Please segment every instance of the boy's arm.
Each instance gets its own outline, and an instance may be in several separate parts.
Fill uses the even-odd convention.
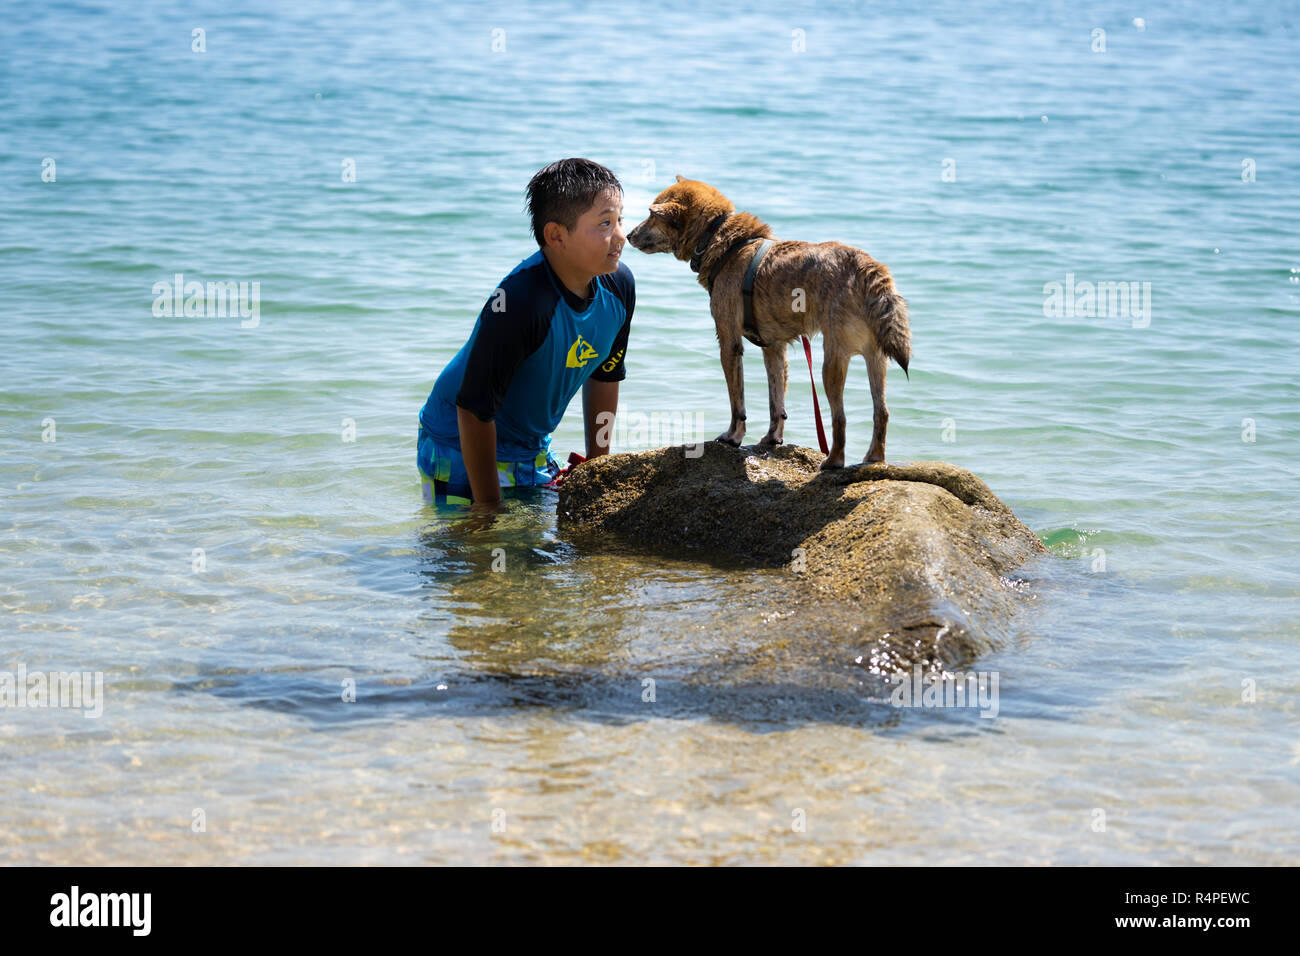
[[[608,453],[614,415],[617,411],[619,382],[627,376],[624,363],[635,299],[634,284],[630,271],[620,263],[618,290],[623,297],[626,313],[624,322],[612,345],[610,355],[592,374],[584,384],[583,399],[587,455],[588,459]]]
[[[583,385],[583,405],[586,439],[586,457],[590,459],[608,453],[613,420],[617,410],[619,386],[619,381],[608,382],[589,378]]]
[[[492,506],[500,505],[501,499],[497,465],[495,421],[481,421],[473,411],[457,406],[457,414],[461,451],[471,488],[473,503],[477,505]]]
[[[488,300],[480,314],[466,360],[464,375],[456,397],[457,421],[461,450],[474,504],[495,508],[500,506],[501,496],[498,471],[495,418],[518,366],[540,346],[548,333],[549,322],[539,315],[537,301],[524,273],[516,273],[506,279]]]

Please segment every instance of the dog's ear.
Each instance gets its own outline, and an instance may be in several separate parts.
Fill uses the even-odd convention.
[[[652,215],[663,219],[671,226],[680,226],[684,216],[685,208],[682,204],[671,201],[670,202],[650,204],[649,210]]]
[[[683,178],[680,174],[676,174],[676,182],[680,182],[684,181],[684,176]]]

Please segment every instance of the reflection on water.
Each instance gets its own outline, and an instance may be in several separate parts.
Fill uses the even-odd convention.
[[[1281,835],[1274,808],[1296,794],[1285,764],[1211,778],[1193,762],[1182,777],[1151,759],[1150,719],[1197,722],[1199,736],[1179,738],[1189,760],[1206,738],[1229,734],[1265,750],[1274,736],[1264,711],[1231,710],[1209,685],[1196,701],[1154,676],[1162,647],[1135,637],[1169,627],[1166,594],[1125,574],[1090,575],[1080,563],[1053,557],[1022,570],[1017,588],[1032,606],[1006,650],[976,663],[1001,675],[999,717],[985,720],[973,709],[899,709],[870,700],[847,645],[816,643],[769,616],[779,596],[783,572],[632,555],[610,546],[592,550],[556,536],[552,501],[517,502],[487,528],[424,510],[404,531],[412,547],[368,541],[342,553],[319,550],[319,561],[368,587],[343,631],[327,622],[337,596],[316,614],[290,577],[273,584],[301,603],[300,624],[260,641],[246,619],[222,639],[193,644],[193,663],[169,662],[111,673],[104,719],[8,712],[0,722],[23,795],[0,811],[11,848],[22,860],[108,862],[848,862],[1102,862],[1267,860]],[[1115,805],[1114,826],[1145,827],[1161,813],[1165,829],[1144,831],[1129,845],[1091,837],[1088,814],[1098,805]],[[1225,801],[1236,807],[1234,851],[1210,811]],[[1123,605],[1130,616],[1122,633],[1108,616],[1086,617],[1086,607]],[[204,808],[211,825],[201,837],[188,828],[193,808]],[[789,824],[794,811],[806,813],[810,828],[797,837]],[[313,531],[283,531],[302,554]],[[281,549],[272,548],[259,567],[272,576]],[[489,829],[498,810],[510,821],[504,835]],[[351,680],[356,701],[344,702],[339,688]],[[923,834],[950,834],[940,845]]]
[[[859,633],[847,611],[829,606],[811,621],[788,609],[781,596],[790,579],[787,571],[749,567],[722,556],[717,562],[646,555],[614,540],[571,542],[556,537],[553,494],[540,494],[535,501],[510,501],[501,514],[485,515],[454,508],[429,510],[412,555],[420,586],[414,629],[425,631],[427,647],[416,653],[430,668],[422,677],[396,679],[339,668],[339,679],[353,678],[366,702],[366,719],[381,710],[392,717],[487,714],[524,706],[582,713],[585,718],[616,722],[665,718],[722,720],[757,728],[823,721],[869,726],[897,723],[897,711],[886,702],[891,688],[862,662],[874,659],[872,635]],[[352,709],[335,706],[334,682],[307,668],[289,667],[254,671],[212,670],[177,684],[176,690],[209,692],[328,724],[362,717]]]

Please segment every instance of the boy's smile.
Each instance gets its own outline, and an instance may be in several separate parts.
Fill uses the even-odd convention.
[[[573,230],[569,230],[559,223],[548,223],[546,229],[547,246],[543,253],[559,278],[575,295],[585,299],[591,294],[590,281],[594,276],[616,272],[626,240],[622,222],[622,198],[616,191],[607,190],[598,195],[590,210],[580,216]]]

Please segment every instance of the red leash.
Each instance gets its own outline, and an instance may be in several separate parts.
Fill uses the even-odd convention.
[[[558,488],[562,486],[565,478],[577,464],[584,463],[587,459],[576,452],[571,452],[569,456],[569,464],[557,473],[555,477],[549,482],[541,486],[545,488]]]
[[[814,410],[817,432],[820,448],[823,454],[829,454],[829,451],[824,431],[812,366],[812,358],[811,345],[807,336],[801,336],[810,374],[810,379],[814,404]]]
[[[801,336],[809,369],[814,405],[814,411],[817,434],[820,448],[823,454],[829,454],[829,448],[826,440],[812,365],[811,344],[807,336]],[[560,471],[554,479],[542,487],[557,488],[563,484],[564,479],[576,464],[586,461],[584,457],[573,451],[569,457],[569,465]]]

